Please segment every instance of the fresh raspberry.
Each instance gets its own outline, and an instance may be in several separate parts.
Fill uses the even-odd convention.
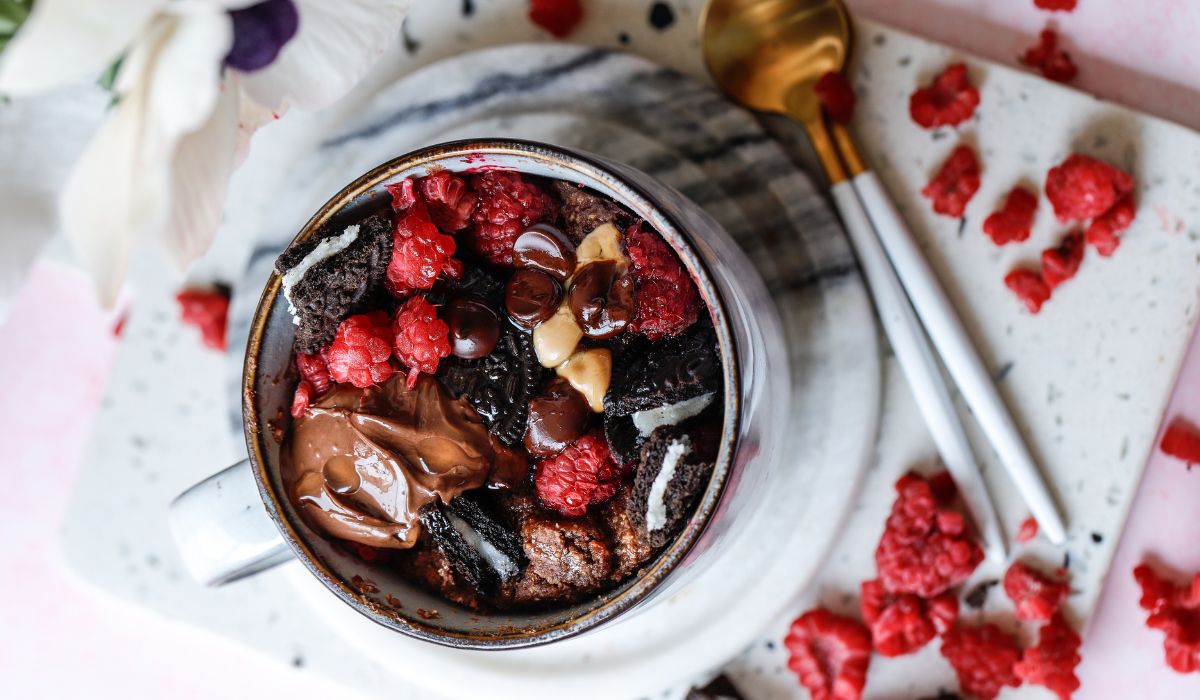
[[[1186,462],[1190,465],[1200,463],[1200,433],[1180,419],[1176,419],[1165,431],[1161,440],[1159,447],[1163,453]]]
[[[477,252],[493,264],[512,265],[512,250],[515,240],[527,227],[537,223],[552,221],[557,213],[556,204],[546,193],[517,173],[506,171],[489,171],[472,177],[471,182],[478,197],[478,205],[472,216],[474,223],[472,241]]]
[[[869,631],[857,621],[818,608],[807,612],[794,620],[783,642],[789,653],[788,666],[798,677],[802,685],[809,690],[813,700],[857,700],[861,698],[871,657],[871,639]]]
[[[535,472],[535,485],[539,498],[544,505],[566,516],[577,517],[584,515],[589,505],[601,503],[609,499],[616,493],[620,480],[620,472],[612,457],[606,440],[600,432],[594,431],[579,438],[556,456],[538,461]]]
[[[1017,542],[1022,544],[1030,542],[1037,536],[1039,529],[1038,522],[1032,517],[1028,517],[1021,522],[1015,538]]]
[[[416,186],[433,222],[441,231],[452,233],[464,229],[470,222],[477,199],[475,193],[469,190],[464,180],[446,171],[440,171],[416,181]]]
[[[980,186],[980,167],[974,151],[965,145],[959,145],[952,153],[935,176],[922,191],[923,195],[932,201],[935,213],[961,219],[967,205]]]
[[[1045,191],[1058,219],[1065,223],[1090,219],[1100,216],[1111,209],[1120,199],[1132,191],[1134,182],[1130,175],[1109,164],[1084,155],[1072,154],[1065,161],[1048,172],[1045,184]]]
[[[915,123],[926,129],[944,126],[952,126],[960,124],[973,116],[980,101],[979,91],[970,83],[965,63],[956,63],[947,67],[936,77],[931,85],[920,88],[913,93],[910,99],[910,114]]]
[[[1162,577],[1151,567],[1144,563],[1134,568],[1133,574],[1142,591],[1142,595],[1139,601],[1139,606],[1151,613],[1157,612],[1166,607],[1174,604],[1176,593],[1176,586]]]
[[[943,470],[930,475],[927,479],[931,490],[938,504],[944,507],[951,505],[958,496],[958,490],[951,474],[947,471]],[[921,478],[914,475],[910,475],[916,478]]]
[[[1015,664],[1014,670],[1023,681],[1048,688],[1062,700],[1070,700],[1072,695],[1081,686],[1075,670],[1081,660],[1079,652],[1081,638],[1066,622],[1061,615],[1056,615],[1039,629],[1038,645],[1024,650],[1022,659]]]
[[[462,273],[462,263],[452,257],[456,249],[455,239],[440,232],[431,219],[429,211],[422,200],[416,200],[406,210],[397,214],[393,234],[393,253],[386,272],[389,287],[395,293],[401,294],[409,290],[430,289],[439,275],[443,274],[452,279],[457,279]]]
[[[1021,57],[1022,63],[1036,69],[1045,77],[1050,80],[1062,83],[1068,83],[1076,77],[1078,70],[1068,53],[1058,47],[1058,33],[1052,29],[1047,28],[1041,32],[1039,44],[1026,50]]]
[[[1014,187],[1007,195],[1002,209],[991,214],[985,221],[983,227],[985,234],[989,236],[995,245],[1000,246],[1012,242],[1023,242],[1029,238],[1037,206],[1037,197],[1024,188]]]
[[[823,75],[814,85],[814,90],[830,119],[838,123],[847,124],[852,119],[856,103],[856,96],[852,86],[844,74],[840,71],[830,71]]]
[[[1021,682],[1014,669],[1015,665],[1022,656],[1015,640],[994,624],[986,624],[980,627],[972,628],[957,626],[943,636],[941,652],[953,668],[958,678],[961,690],[984,700],[995,698],[1003,687],[1018,687]]]
[[[411,178],[405,178],[398,182],[385,185],[385,189],[392,195],[392,209],[396,212],[403,212],[410,208],[416,201],[417,197],[414,180]]]
[[[545,29],[557,38],[564,38],[570,34],[581,21],[583,17],[583,8],[580,0],[529,0],[529,18],[535,24]]]
[[[339,325],[334,339],[326,351],[329,374],[338,383],[348,382],[359,388],[365,388],[387,380],[394,372],[390,359],[392,352],[391,334],[386,313],[381,311],[351,316]]]
[[[1164,651],[1168,665],[1177,672],[1188,673],[1200,671],[1200,572],[1193,575],[1190,585],[1179,586],[1161,577],[1150,567],[1144,564],[1135,568],[1134,574],[1143,592],[1139,605],[1150,612],[1146,622],[1147,627],[1164,632]]]
[[[1069,12],[1074,10],[1077,4],[1077,0],[1034,0],[1035,6],[1040,9],[1050,11],[1062,11]]]
[[[1079,231],[1074,231],[1065,235],[1057,247],[1047,249],[1042,252],[1042,278],[1050,289],[1054,289],[1065,281],[1075,276],[1081,264],[1084,254],[1084,246],[1083,233]]]
[[[314,392],[314,396],[320,396],[328,391],[333,381],[329,371],[326,357],[327,351],[323,350],[319,353],[308,354],[297,353],[295,359],[296,365],[302,380],[309,382]]]
[[[1037,571],[1020,562],[1014,562],[1005,573],[1003,580],[1004,590],[1014,604],[1017,618],[1021,620],[1050,620],[1061,607],[1069,592],[1069,588],[1067,584],[1049,579]]]
[[[436,374],[440,359],[448,356],[451,351],[448,324],[437,317],[436,308],[421,296],[414,296],[407,300],[396,310],[392,324],[393,344],[396,358],[408,369],[406,382],[409,389],[414,388],[420,373]]]
[[[889,594],[879,579],[861,583],[861,610],[863,618],[870,629],[874,649],[885,656],[894,657],[915,652],[927,644],[934,636],[951,628],[958,614],[958,600],[951,594],[942,594],[930,602],[912,594]]]
[[[1119,234],[1131,225],[1136,215],[1134,203],[1131,195],[1126,195],[1115,204],[1108,211],[1092,220],[1087,229],[1085,237],[1087,243],[1095,247],[1098,253],[1105,257],[1110,257],[1120,244]]]
[[[1040,273],[1029,270],[1020,269],[1012,271],[1005,276],[1004,283],[1025,305],[1030,312],[1034,314],[1039,313],[1041,306],[1051,297],[1051,289]]]
[[[624,238],[626,252],[630,259],[635,288],[634,317],[629,329],[652,340],[678,335],[697,321],[701,304],[698,291],[692,279],[674,252],[662,237],[652,231],[644,230],[640,221],[627,229]]]
[[[886,590],[892,593],[912,593],[927,600],[966,580],[984,557],[978,544],[966,535],[962,515],[947,510],[937,500],[929,482],[917,475],[909,473],[895,483],[898,494],[875,554],[879,577]]]
[[[306,410],[316,396],[316,392],[311,383],[305,380],[301,380],[298,384],[294,395],[293,402],[290,409],[290,415],[294,418],[299,418]]]
[[[219,289],[186,289],[177,293],[176,298],[180,308],[181,321],[200,330],[203,344],[211,349],[223,351],[227,348],[226,332],[229,301],[229,293]]]

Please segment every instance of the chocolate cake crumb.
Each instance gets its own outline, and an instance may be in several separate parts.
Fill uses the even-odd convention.
[[[564,231],[573,242],[577,244],[596,228],[606,223],[612,223],[622,229],[632,222],[623,209],[613,202],[603,199],[576,185],[565,181],[555,181],[553,186],[561,201],[560,210],[565,224]]]

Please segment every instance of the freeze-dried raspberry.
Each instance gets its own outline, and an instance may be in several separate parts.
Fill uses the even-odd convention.
[[[229,298],[228,292],[220,289],[186,289],[177,293],[176,298],[180,308],[181,320],[185,323],[199,329],[204,345],[210,348],[223,351],[227,348],[226,333]]]
[[[909,473],[895,483],[898,494],[875,554],[879,577],[886,590],[893,593],[911,593],[924,598],[931,598],[964,581],[983,559],[982,550],[976,542],[966,535],[961,515],[945,509],[938,502],[929,483],[919,476]]]
[[[861,583],[861,610],[863,618],[870,629],[874,649],[885,656],[893,657],[912,653],[926,645],[934,636],[951,628],[958,614],[957,598],[950,594],[942,594],[931,601],[927,601],[913,594],[889,594],[879,579]]]
[[[1037,205],[1037,197],[1024,188],[1014,187],[1007,195],[1002,209],[991,214],[984,222],[983,230],[997,246],[1013,242],[1021,242],[1029,239]]]
[[[453,257],[456,247],[454,238],[440,232],[430,217],[430,212],[422,200],[416,200],[405,211],[397,213],[393,235],[393,253],[386,272],[388,285],[394,293],[401,294],[409,290],[422,290],[431,288],[441,274],[456,280],[462,273],[462,263]]]
[[[1136,215],[1132,195],[1126,195],[1115,204],[1108,211],[1092,220],[1087,229],[1085,237],[1086,242],[1096,248],[1097,252],[1104,257],[1111,256],[1120,244],[1120,238],[1119,234],[1131,225]]]
[[[954,150],[935,176],[922,191],[923,195],[932,201],[935,213],[957,218],[961,218],[968,203],[980,187],[980,167],[973,149],[961,144]]]
[[[1074,670],[1082,660],[1079,651],[1081,640],[1079,636],[1060,615],[1055,615],[1049,622],[1040,628],[1037,645],[1024,650],[1022,659],[1015,664],[1014,670],[1023,681],[1048,688],[1062,700],[1069,700],[1081,684]]]
[[[545,29],[554,36],[561,39],[569,35],[583,18],[583,11],[581,0],[529,0],[529,17],[532,22]]]
[[[1062,11],[1069,12],[1074,10],[1077,4],[1077,0],[1034,0],[1035,6],[1042,10],[1053,11]]]
[[[1058,47],[1058,33],[1052,29],[1047,28],[1041,32],[1039,44],[1026,50],[1021,57],[1022,63],[1036,69],[1046,78],[1061,83],[1068,83],[1076,77],[1078,70],[1068,53]]]
[[[807,612],[794,620],[783,642],[789,653],[788,666],[798,677],[802,685],[809,690],[813,700],[858,700],[862,694],[871,657],[871,639],[869,631],[855,620],[837,615],[823,609],[816,609]]]
[[[611,456],[607,442],[600,432],[592,432],[579,438],[556,456],[538,461],[535,471],[535,486],[539,498],[544,505],[566,516],[577,517],[584,515],[589,505],[605,502],[616,493],[620,479],[620,471]]]
[[[1029,270],[1019,269],[1012,271],[1005,276],[1004,283],[1025,305],[1030,312],[1034,314],[1038,313],[1043,304],[1050,298],[1052,292],[1040,273]]]
[[[1045,184],[1045,191],[1058,219],[1065,223],[1090,219],[1100,216],[1111,209],[1120,199],[1132,191],[1134,182],[1130,175],[1109,164],[1084,155],[1072,154],[1065,161],[1048,172]]]
[[[1064,236],[1059,246],[1042,251],[1042,278],[1050,289],[1052,290],[1067,280],[1075,276],[1083,259],[1084,251],[1083,233],[1079,231],[1073,231]]]
[[[1176,419],[1165,431],[1159,445],[1160,450],[1170,456],[1185,461],[1190,465],[1200,463],[1200,433],[1180,419]]]
[[[913,93],[910,99],[910,115],[917,124],[926,129],[944,126],[956,125],[972,117],[980,101],[978,89],[970,83],[966,65],[962,63],[956,63],[947,67],[936,77],[931,85],[920,88]]]
[[[448,356],[451,352],[448,324],[437,317],[435,308],[422,296],[414,296],[406,301],[396,310],[392,323],[393,343],[396,358],[409,370],[405,382],[410,390],[415,386],[420,373],[436,374],[440,359]]]
[[[489,171],[472,177],[471,183],[478,197],[478,203],[473,215],[472,243],[478,253],[493,264],[512,265],[512,248],[517,237],[531,224],[553,221],[557,213],[556,204],[547,194],[518,173],[506,171]]]
[[[1023,544],[1033,540],[1037,536],[1039,529],[1038,522],[1032,517],[1027,517],[1020,525],[1015,539],[1019,543]]]
[[[351,316],[339,325],[334,339],[325,352],[330,376],[339,383],[348,382],[357,387],[364,388],[385,381],[393,374],[394,370],[390,363],[392,352],[392,339],[388,324],[387,314],[381,311]]]
[[[1018,687],[1021,682],[1013,668],[1022,655],[1015,640],[994,624],[987,624],[973,628],[957,626],[943,636],[941,652],[954,669],[962,690],[983,700],[995,698],[1003,687]]]
[[[465,228],[470,222],[477,198],[474,192],[469,190],[464,180],[446,171],[440,171],[416,180],[416,188],[427,208],[432,221],[442,232],[453,233]]]
[[[839,71],[830,71],[823,75],[814,85],[814,90],[830,119],[838,123],[847,124],[852,119],[856,103],[856,96],[852,86],[844,74]]]
[[[665,240],[655,232],[644,229],[640,221],[627,229],[624,238],[626,252],[630,259],[635,292],[633,318],[629,329],[654,341],[669,336],[677,336],[696,322],[701,306],[698,290],[689,274]]]
[[[294,418],[299,418],[305,411],[314,399],[317,393],[310,382],[302,379],[298,384],[294,395],[293,402],[290,409],[290,415]]]
[[[1069,592],[1069,588],[1067,584],[1049,579],[1037,571],[1020,562],[1014,562],[1007,571],[1003,579],[1004,590],[1014,604],[1017,618],[1023,620],[1049,620],[1061,607]]]
[[[1200,572],[1193,575],[1190,585],[1179,586],[1161,577],[1148,565],[1143,564],[1135,568],[1134,575],[1142,590],[1140,605],[1150,613],[1146,622],[1147,627],[1164,632],[1164,651],[1168,665],[1177,672],[1188,673],[1200,671]]]

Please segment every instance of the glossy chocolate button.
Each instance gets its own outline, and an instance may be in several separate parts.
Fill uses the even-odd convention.
[[[573,277],[568,295],[568,303],[585,336],[595,339],[609,338],[623,331],[633,316],[633,281],[630,276],[622,274],[617,262],[601,260],[587,264]]]
[[[564,378],[557,378],[548,385],[543,394],[530,401],[528,425],[524,443],[527,450],[533,455],[547,457],[559,453],[586,431],[592,412],[585,398]]]
[[[463,297],[452,301],[447,304],[444,311],[444,317],[450,329],[449,336],[452,354],[463,359],[477,359],[489,355],[494,349],[500,337],[501,329],[499,315],[480,299],[473,297]]]
[[[576,259],[574,246],[560,230],[548,224],[538,224],[529,228],[516,239],[513,249],[513,264],[518,268],[539,270],[553,276],[561,282],[566,280],[575,269]]]
[[[533,328],[553,316],[562,299],[562,288],[554,278],[544,272],[531,269],[520,269],[515,271],[508,281],[505,291],[505,306],[508,314],[516,324],[528,329]]]

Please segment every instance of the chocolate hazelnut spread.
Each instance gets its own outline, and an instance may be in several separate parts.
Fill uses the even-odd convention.
[[[423,375],[412,390],[407,389],[403,375],[398,375],[381,385],[364,389],[340,384],[296,420],[281,455],[283,480],[302,517],[311,525],[335,537],[381,548],[408,548],[415,544],[420,533],[419,509],[436,501],[447,503],[462,492],[488,485],[505,485],[519,482],[528,471],[527,459],[498,442],[466,399],[454,399],[437,380]]]

